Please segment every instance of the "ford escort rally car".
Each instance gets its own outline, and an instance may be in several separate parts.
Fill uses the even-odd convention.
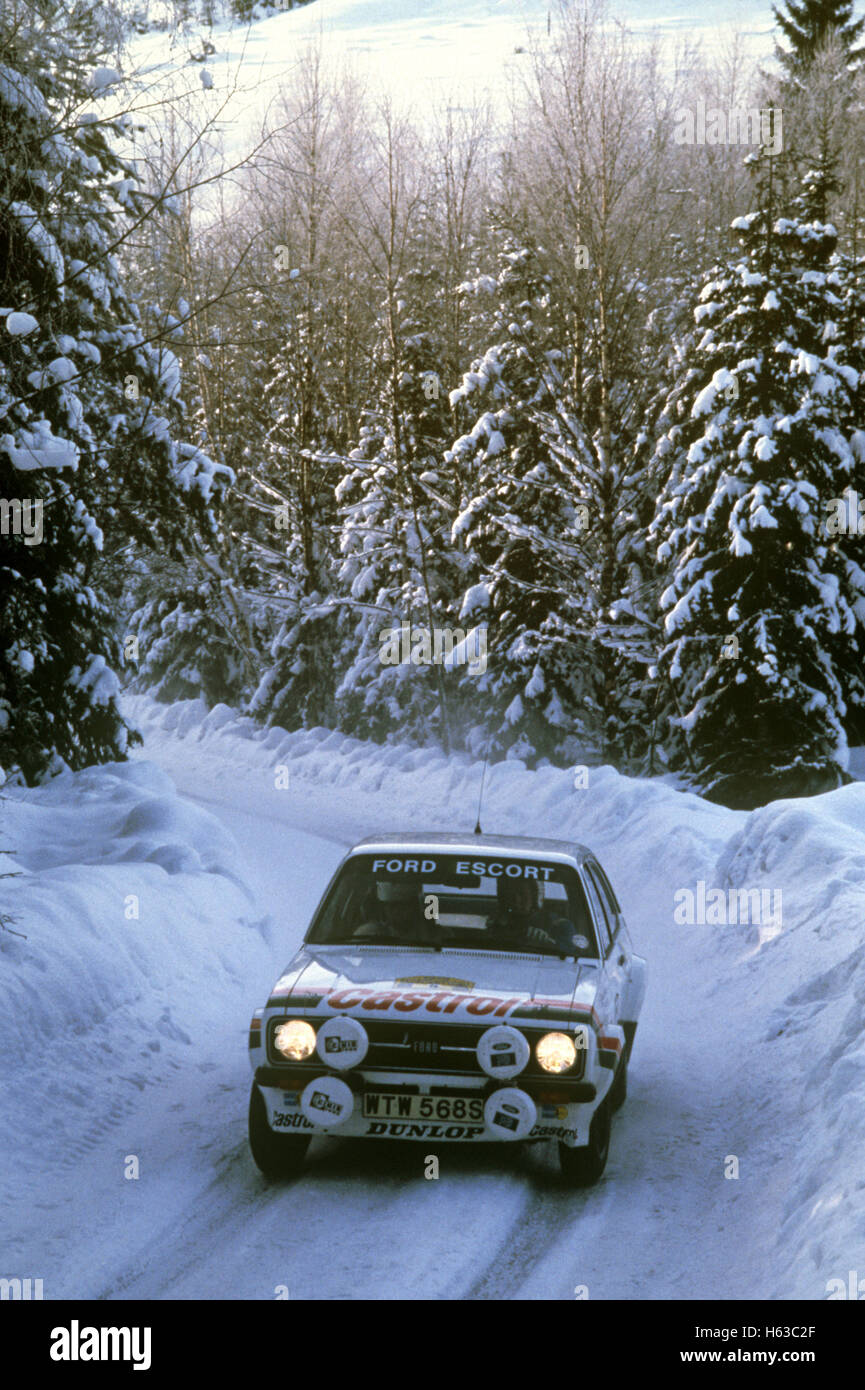
[[[628,1065],[646,986],[646,962],[634,952],[618,899],[592,851],[564,841],[488,835],[431,834],[369,838],[348,851],[327,888],[299,950],[249,1025],[249,1054],[254,1075],[249,1108],[249,1142],[255,1163],[269,1177],[289,1176],[301,1166],[311,1138],[317,1135],[467,1142],[554,1141],[564,1178],[578,1187],[596,1182],[606,1165],[612,1113],[625,1101]]]

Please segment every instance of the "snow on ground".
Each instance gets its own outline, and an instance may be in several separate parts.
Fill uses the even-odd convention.
[[[142,111],[151,113],[155,98],[188,99],[184,120],[214,120],[223,146],[223,167],[245,157],[259,139],[262,119],[284,85],[289,85],[316,45],[335,69],[350,68],[377,93],[386,92],[420,110],[487,99],[497,106],[531,60],[529,49],[533,41],[545,42],[550,0],[317,0],[284,13],[269,13],[247,25],[225,21],[208,28],[193,24],[178,33],[155,31],[132,38],[129,55]],[[614,0],[611,9],[637,35],[647,40],[656,35],[678,42],[698,43],[710,52],[728,44],[735,32],[741,34],[746,55],[766,61],[773,53],[771,9],[761,0],[726,0],[722,10],[706,10],[687,0],[633,0],[617,5]],[[216,49],[205,57],[205,40]]]
[[[152,1099],[181,1066],[195,1043],[189,1032],[218,1027],[241,1049],[245,1035],[249,971],[269,956],[252,896],[238,873],[232,841],[212,815],[178,799],[168,776],[152,764],[130,763],[63,775],[43,789],[10,791],[0,806],[4,871],[21,875],[1,882],[0,907],[11,929],[0,931],[0,1051],[4,1059],[3,1100],[0,1109],[0,1199],[1,1263],[14,1275],[38,1245],[49,1289],[56,1245],[45,1216],[89,1152],[98,1146],[110,1155],[109,1167],[120,1189],[130,1124],[146,1127]]]
[[[7,1065],[0,1114],[0,1277],[43,1277],[46,1296],[271,1298],[280,1284],[295,1298],[569,1298],[585,1283],[591,1298],[826,1298],[828,1281],[865,1268],[865,1181],[860,1176],[865,1127],[865,948],[861,929],[865,875],[865,785],[855,784],[818,799],[776,803],[750,815],[723,810],[667,786],[593,768],[585,789],[566,771],[500,763],[487,772],[484,830],[580,838],[598,851],[623,901],[637,948],[648,957],[651,982],[633,1056],[629,1099],[614,1124],[611,1158],[602,1184],[585,1194],[562,1189],[547,1149],[459,1148],[443,1152],[441,1180],[427,1183],[416,1145],[314,1140],[305,1174],[289,1185],[269,1185],[255,1172],[245,1145],[246,1023],[298,943],[324,884],[350,841],[387,829],[472,829],[481,770],[467,759],[404,747],[377,747],[321,730],[290,735],[193,701],[162,707],[138,698],[129,704],[146,737],[137,761],[58,778],[45,788],[6,792],[0,825],[21,877],[0,881],[0,909],[14,911],[16,936],[0,931],[0,1026]],[[782,925],[679,925],[674,919],[676,892],[710,888],[782,891]],[[140,1160],[138,1180],[123,1177],[129,1154]],[[139,919],[126,918],[130,894],[139,898]],[[739,1179],[725,1179],[732,1155],[739,1161]]]

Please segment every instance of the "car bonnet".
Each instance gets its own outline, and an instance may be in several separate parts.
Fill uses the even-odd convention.
[[[267,1007],[323,1016],[340,1013],[363,1017],[386,1017],[462,1022],[497,1022],[506,1017],[591,1021],[598,982],[598,966],[533,955],[448,949],[438,952],[371,947],[355,950],[333,946],[303,947],[273,988]]]

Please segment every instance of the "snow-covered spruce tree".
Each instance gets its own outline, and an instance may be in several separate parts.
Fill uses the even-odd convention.
[[[0,18],[0,495],[12,516],[0,564],[0,762],[32,781],[64,765],[75,768],[124,755],[130,735],[119,710],[116,666],[120,656],[111,613],[94,585],[101,550],[118,550],[129,541],[178,553],[192,517],[208,526],[207,500],[219,470],[200,456],[180,457],[174,434],[179,415],[174,359],[146,344],[138,309],[125,294],[115,254],[133,217],[147,215],[137,197],[134,170],[115,153],[126,123],[103,116],[93,102],[117,74],[95,66],[103,52],[97,10],[76,0],[46,0],[45,4],[9,7]]]
[[[617,482],[626,505],[624,515],[616,515],[617,586],[607,619],[599,617],[599,638],[621,653],[622,661],[616,672],[616,703],[620,762],[630,771],[651,775],[668,762],[663,738],[670,695],[653,676],[663,623],[659,602],[666,570],[658,565],[655,547],[648,534],[668,472],[665,460],[655,451],[658,438],[671,423],[666,415],[670,382],[680,377],[692,334],[693,306],[705,280],[694,271],[694,247],[681,247],[668,274],[651,285],[653,305],[642,326],[646,366],[639,384],[627,377],[633,400],[633,416],[638,428],[624,432],[623,443],[629,444]],[[701,233],[695,240],[706,256],[707,237]]]
[[[532,764],[542,759],[565,761],[578,757],[582,748],[586,645],[580,634],[581,539],[587,518],[579,509],[578,462],[569,449],[550,447],[551,421],[562,386],[560,359],[549,324],[549,278],[540,267],[535,250],[507,233],[503,239],[497,285],[496,343],[473,366],[450,398],[466,420],[475,419],[444,458],[461,477],[462,503],[451,533],[468,559],[468,573],[458,610],[462,626],[487,628],[487,669],[480,675],[461,667],[460,685],[474,724],[465,738],[472,752],[520,758]]]
[[[383,376],[378,405],[362,429],[360,442],[347,461],[350,470],[336,491],[342,514],[339,595],[353,619],[343,650],[337,704],[342,728],[379,739],[396,732],[424,743],[435,737],[447,750],[451,743],[451,678],[435,651],[435,632],[451,626],[448,603],[457,585],[457,561],[449,540],[456,507],[447,470],[442,470],[441,457],[453,426],[442,381],[441,346],[409,315],[382,335],[379,357]],[[382,634],[402,630],[404,624],[416,640],[388,643]],[[407,644],[413,659],[405,660]]]
[[[865,46],[858,46],[865,29],[865,18],[854,18],[854,0],[785,0],[782,8],[772,5],[774,17],[788,45],[776,44],[776,57],[788,82],[797,83],[807,79],[808,69],[821,49],[834,40],[839,40],[846,50],[850,67],[860,66],[865,56]]]
[[[137,638],[139,657],[135,687],[146,690],[156,699],[167,702],[200,697],[211,707],[219,703],[237,703],[242,694],[245,669],[241,651],[232,639],[220,599],[218,582],[184,580],[179,566],[170,565],[171,575],[161,575],[165,565],[148,565],[147,588],[154,587],[157,579],[160,596],[149,601],[136,611],[128,625],[128,637]]]
[[[565,395],[557,398],[555,410],[539,414],[543,447],[548,451],[573,504],[577,533],[569,568],[568,585],[581,664],[579,721],[584,757],[598,758],[630,771],[648,771],[652,764],[654,688],[646,677],[656,651],[650,564],[645,553],[645,531],[653,515],[657,491],[650,492],[651,468],[628,448],[625,428],[616,442],[621,461],[606,464],[598,431],[591,434]]]
[[[838,425],[847,419],[855,377],[837,340],[838,302],[832,275],[824,269],[835,242],[835,229],[802,217],[779,217],[773,207],[773,160],[755,157],[757,210],[734,221],[742,254],[713,274],[694,313],[698,330],[667,405],[668,428],[656,451],[669,470],[651,534],[670,579],[661,600],[666,641],[659,655],[659,672],[672,698],[674,741],[679,763],[689,767],[693,783],[712,800],[747,809],[773,798],[822,791],[838,785],[846,764],[843,693],[836,667],[842,659],[862,661],[861,629],[856,614],[862,598],[842,551],[826,528],[827,503],[842,492],[854,472],[856,443]]]
[[[826,236],[812,238],[807,273],[812,288],[825,294],[827,319],[822,338],[823,346],[842,369],[844,389],[837,393],[833,429],[844,450],[844,464],[840,476],[845,490],[843,499],[836,496],[825,501],[824,528],[837,563],[842,566],[842,591],[849,596],[856,626],[849,641],[846,629],[834,651],[834,669],[840,683],[845,710],[845,727],[849,740],[858,744],[865,735],[865,523],[858,500],[865,497],[865,328],[860,273],[855,256],[838,252],[835,225],[825,223],[825,212],[831,192],[837,188],[834,157],[805,172],[795,209],[804,224],[826,232]]]
[[[828,30],[814,50],[803,52],[790,80],[783,81],[777,101],[784,106],[785,151],[783,161],[797,214],[806,223],[828,223],[838,229],[837,246],[831,236],[813,243],[809,273],[815,285],[824,287],[831,313],[825,340],[837,357],[857,375],[842,414],[835,420],[839,430],[854,443],[855,464],[844,505],[854,523],[837,530],[832,542],[847,566],[849,591],[860,595],[865,588],[862,542],[855,519],[858,499],[865,496],[865,477],[859,433],[865,423],[865,356],[860,213],[862,177],[861,166],[862,94],[865,90],[865,69],[854,73],[850,47],[856,36]],[[865,672],[860,656],[863,643],[860,635],[855,643],[844,647],[837,655],[835,667],[846,708],[845,725],[849,740],[859,744],[865,736]],[[862,622],[862,603],[856,604],[856,617]]]

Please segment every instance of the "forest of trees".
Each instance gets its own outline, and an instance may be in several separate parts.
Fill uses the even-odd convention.
[[[28,780],[126,755],[122,688],[146,689],[162,700],[204,697],[290,729],[321,725],[378,741],[399,739],[536,765],[610,763],[631,774],[673,771],[706,796],[736,807],[833,788],[845,777],[848,742],[865,742],[865,320],[865,51],[850,0],[789,0],[776,13],[779,50],[772,74],[752,70],[736,44],[718,57],[638,43],[598,0],[566,0],[500,106],[464,101],[414,115],[327,63],[320,47],[303,53],[252,155],[223,178],[175,106],[161,112],[158,142],[98,93],[117,41],[111,6],[75,0],[9,3],[0,24],[0,498],[40,504],[41,541],[9,526],[0,540],[0,764]],[[485,660],[430,660],[428,637],[445,632],[483,645]],[[415,660],[383,660],[383,634],[407,628]]]

